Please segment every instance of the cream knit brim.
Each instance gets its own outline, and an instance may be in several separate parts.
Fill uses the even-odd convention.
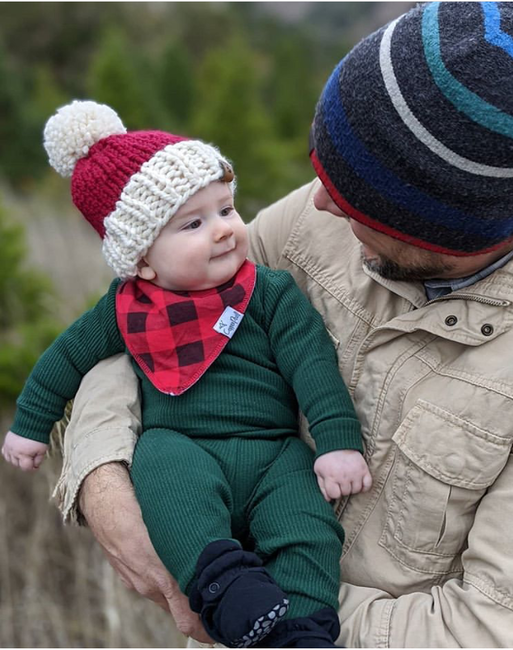
[[[140,171],[133,175],[123,190],[114,210],[104,221],[105,235],[103,242],[103,253],[107,263],[120,278],[128,278],[137,276],[137,264],[147,252],[163,228],[178,210],[192,195],[212,182],[224,177],[223,165],[229,165],[215,147],[196,140],[188,140],[167,146],[142,165]]]

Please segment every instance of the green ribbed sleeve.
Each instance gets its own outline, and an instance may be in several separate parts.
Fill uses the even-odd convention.
[[[268,328],[271,345],[280,371],[295,393],[300,407],[308,421],[311,433],[316,443],[316,457],[336,449],[354,449],[363,451],[360,425],[346,386],[339,373],[337,356],[321,317],[302,293],[289,274],[272,272],[272,281],[267,284],[265,296],[265,312],[269,317]]]
[[[90,310],[84,314],[59,336],[40,358],[31,373],[17,401],[17,409],[11,431],[21,436],[47,444],[54,423],[62,418],[67,401],[74,397],[79,387],[82,377],[101,360],[123,351],[125,347],[117,327],[115,311],[115,296],[119,280],[114,280],[107,294]]]

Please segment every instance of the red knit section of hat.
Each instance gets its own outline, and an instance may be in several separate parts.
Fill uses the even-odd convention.
[[[91,147],[86,157],[79,160],[76,165],[72,176],[71,191],[74,203],[103,239],[105,232],[103,221],[114,209],[123,189],[133,175],[140,170],[141,166],[169,144],[175,144],[188,138],[159,131],[136,131],[123,134],[106,137]]]

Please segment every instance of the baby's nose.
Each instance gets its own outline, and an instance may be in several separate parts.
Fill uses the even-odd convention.
[[[233,234],[233,230],[230,224],[226,221],[220,218],[216,225],[215,235],[216,242],[229,237]]]

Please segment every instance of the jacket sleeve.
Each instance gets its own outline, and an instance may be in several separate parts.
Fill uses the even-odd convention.
[[[142,430],[139,394],[139,383],[127,354],[119,354],[100,362],[84,376],[74,401],[70,420],[64,437],[63,450],[64,457],[61,475],[53,495],[62,514],[65,523],[83,523],[78,506],[78,496],[82,483],[89,473],[102,465],[113,462],[123,463],[130,468],[136,441]]]
[[[293,389],[300,408],[308,421],[310,432],[316,443],[317,456],[337,449],[355,449],[363,452],[360,425],[348,391],[340,375],[336,353],[327,333],[320,315],[301,292],[288,272],[282,271],[266,271],[265,310],[268,321],[268,330],[271,347],[281,374]]]
[[[16,434],[48,444],[50,433],[54,423],[62,418],[67,403],[76,393],[83,375],[100,360],[122,351],[124,344],[117,327],[115,311],[115,298],[118,281],[114,281],[106,295],[90,310],[84,314],[59,336],[40,358],[33,369],[17,402],[17,409],[12,429]]]
[[[513,512],[513,458],[511,454],[506,466],[480,502],[468,540],[468,547],[462,557],[463,579],[451,579],[439,586],[432,587],[430,592],[405,594],[395,598],[381,590],[342,584],[340,596],[341,641],[350,647],[513,647],[513,555],[511,551]]]

